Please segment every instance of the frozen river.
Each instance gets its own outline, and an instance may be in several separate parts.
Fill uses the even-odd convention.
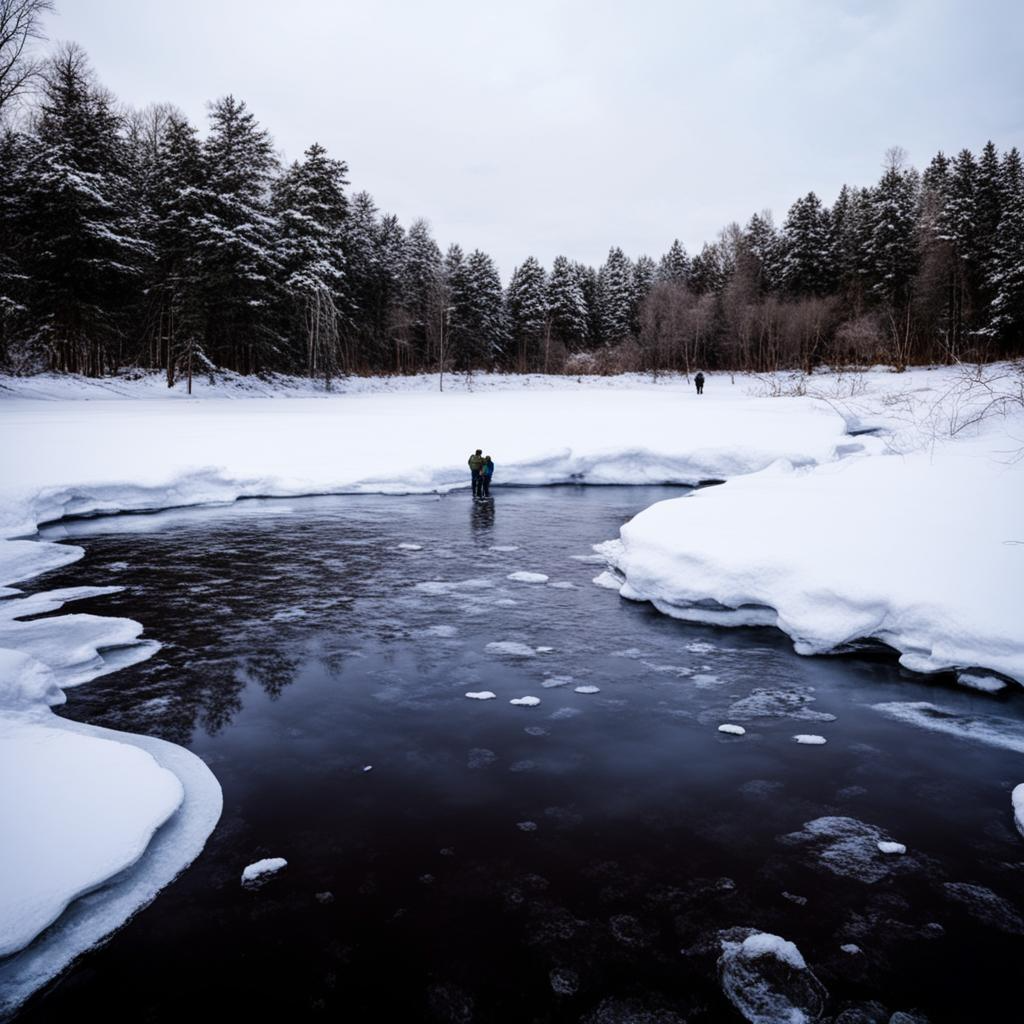
[[[164,646],[153,659],[69,691],[64,716],[183,743],[207,761],[224,787],[224,815],[201,857],[144,912],[23,1009],[18,1023],[83,1019],[180,1021],[205,1008],[235,1018],[692,1024],[741,1019],[725,997],[718,964],[723,929],[754,928],[794,941],[826,992],[824,1018],[862,1024],[913,1011],[933,1022],[993,1019],[1019,999],[1019,982],[1007,962],[1024,940],[1024,840],[1014,831],[1008,791],[1024,778],[1024,707],[1016,695],[993,697],[901,671],[888,656],[801,659],[774,629],[724,630],[678,623],[598,585],[590,545],[613,537],[631,515],[679,488],[556,487],[497,491],[493,503],[473,503],[467,496],[314,498],[72,522],[44,533],[82,543],[87,557],[28,588],[120,583],[124,592],[76,605],[75,610],[135,618]],[[263,857],[285,857],[289,867],[255,892],[238,883],[244,866]],[[910,714],[922,724],[975,733],[971,740],[900,719]],[[878,851],[887,840],[906,845],[903,856]],[[741,737],[717,731],[724,722],[744,727]],[[826,738],[825,745],[795,742],[804,733]]]

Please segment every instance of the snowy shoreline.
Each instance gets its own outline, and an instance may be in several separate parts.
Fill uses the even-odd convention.
[[[102,894],[121,893],[83,927],[86,899],[73,902],[54,928],[3,964],[0,979],[17,1004],[82,951],[122,924],[197,856],[220,815],[220,787],[203,763],[180,747],[56,719],[49,706],[62,700],[61,689],[152,655],[159,645],[140,638],[142,626],[129,620],[72,615],[20,621],[75,599],[110,592],[102,586],[24,596],[15,586],[83,556],[81,547],[23,538],[64,517],[146,511],[264,497],[374,493],[444,493],[466,487],[465,455],[479,445],[496,455],[496,485],[697,483],[715,478],[727,484],[656,504],[623,527],[620,540],[597,546],[621,577],[614,582],[622,597],[649,601],[665,614],[719,624],[772,624],[790,634],[799,653],[824,653],[872,637],[894,646],[909,669],[985,669],[1024,684],[1024,641],[1018,621],[1024,605],[1024,538],[1014,535],[1024,494],[1024,464],[999,457],[1024,434],[1024,412],[989,419],[955,440],[940,440],[934,425],[949,414],[950,393],[963,413],[952,370],[819,378],[817,397],[763,397],[762,379],[713,377],[701,399],[683,380],[518,381],[438,394],[417,385],[289,397],[157,394],[152,380],[116,383],[117,393],[63,379],[0,380],[0,640],[0,727],[24,739],[40,722],[57,732],[146,750],[155,772],[170,771],[185,787],[180,810],[168,812],[167,794],[142,801],[133,833],[154,835],[140,859],[115,850],[101,857],[91,885],[78,878],[49,894],[54,905],[64,905],[113,874]],[[5,830],[20,819],[11,781],[0,797]],[[0,872],[15,893],[19,874],[0,849]],[[0,909],[4,934],[18,913],[11,902]]]

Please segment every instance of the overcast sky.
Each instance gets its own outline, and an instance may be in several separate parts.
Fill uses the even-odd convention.
[[[493,254],[506,279],[513,266],[532,253],[548,266],[558,253],[598,265],[612,245],[658,257],[677,236],[694,252],[726,223],[769,207],[780,224],[792,199],[813,189],[830,204],[842,183],[867,184],[878,178],[885,149],[899,143],[919,168],[939,149],[1024,146],[1023,0],[892,0],[888,2],[809,0],[635,0],[628,2],[434,0],[58,0],[58,14],[47,22],[49,37],[83,44],[104,84],[131,106],[171,100],[205,130],[206,101],[231,92],[248,104],[289,160],[315,140],[349,163],[352,189],[365,189],[405,223],[426,216],[442,248],[452,241]]]

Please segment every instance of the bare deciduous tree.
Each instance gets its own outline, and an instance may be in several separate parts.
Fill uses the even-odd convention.
[[[0,120],[11,102],[27,89],[42,70],[43,62],[31,54],[31,41],[43,38],[41,23],[43,15],[54,10],[53,0],[0,0]]]

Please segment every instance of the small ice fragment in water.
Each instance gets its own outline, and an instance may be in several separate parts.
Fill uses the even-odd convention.
[[[548,646],[539,646],[535,649],[537,653],[549,653],[554,651],[554,647]]]
[[[534,696],[523,696],[525,697],[511,699],[509,703],[513,705],[531,707],[536,706],[540,704],[540,699]]]
[[[563,995],[574,995],[577,991],[579,987],[579,978],[575,971],[564,969],[555,969],[550,972],[549,976],[552,989],[556,994]]]
[[[853,955],[861,953],[860,947],[852,943],[844,944],[840,947],[843,952]]]
[[[250,864],[243,870],[241,881],[243,886],[255,886],[261,883],[287,866],[287,860],[283,858],[266,858]]]
[[[402,550],[415,551],[422,550],[422,545],[414,543],[403,542],[398,544],[398,548]]]
[[[538,827],[536,822],[528,820],[518,822],[516,827],[523,832],[531,832],[536,831]]]
[[[996,693],[1006,689],[1007,683],[996,676],[970,671],[962,671],[957,674],[957,682],[965,687],[989,693]]]
[[[520,549],[517,545],[492,545],[491,550],[502,552],[510,552],[515,551]]]
[[[812,734],[798,734],[793,737],[798,744],[815,745],[822,745],[827,742],[825,738],[821,736]]]
[[[1019,832],[1024,836],[1024,783],[1016,786],[1012,792],[1011,798],[1014,816],[1014,822]]]
[[[619,591],[624,582],[610,571],[606,570],[591,580],[596,585],[605,588]]]
[[[362,772],[365,773],[371,771],[373,767],[372,765],[367,765],[362,768]]]
[[[576,585],[568,581],[559,581],[557,582],[549,583],[549,586],[556,589],[568,590],[569,589],[576,589]]]
[[[518,571],[508,575],[507,579],[520,582],[531,583],[546,583],[549,578],[546,574],[524,571]]]
[[[315,893],[315,899],[320,903],[326,905],[334,902],[334,896],[332,892],[328,891]]]
[[[733,724],[723,724],[718,727],[719,732],[740,736],[745,734],[746,731],[744,727]]]
[[[600,688],[598,686],[590,685],[582,685],[574,688],[574,692],[582,694],[591,694],[600,692]]]
[[[493,691],[486,691],[472,692],[466,692],[465,697],[470,699],[479,700],[486,700],[493,699],[497,696]]]
[[[906,846],[900,843],[888,841],[879,841],[877,844],[879,851],[885,854],[894,854],[901,855],[906,853]]]
[[[485,649],[493,653],[502,654],[518,657],[535,657],[535,652],[533,648],[523,643],[516,641],[495,641],[487,644]]]
[[[807,901],[806,897],[791,893],[787,891],[783,891],[781,894],[784,898],[793,903],[800,906],[806,905]]]

